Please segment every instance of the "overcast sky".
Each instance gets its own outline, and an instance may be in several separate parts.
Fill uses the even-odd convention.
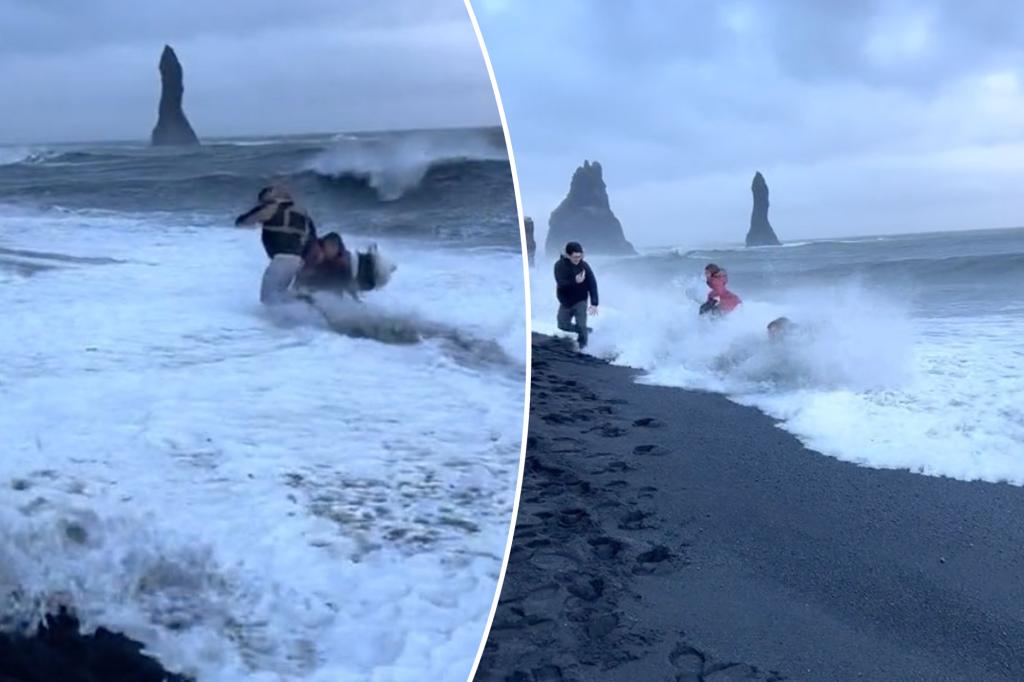
[[[295,0],[88,0],[0,0],[0,142],[15,143],[148,138],[155,121],[159,94],[158,60],[165,42],[174,47],[185,69],[185,111],[199,137],[498,124],[497,110],[480,50],[462,0]]]
[[[749,224],[751,178],[756,169],[764,172],[771,191],[771,222],[782,239],[1024,225],[1024,91],[1022,87],[1024,5],[1000,0],[870,0],[843,3],[815,0],[707,1],[473,0],[506,108],[527,213],[545,230],[548,216],[566,192],[572,171],[585,159],[602,161],[612,203],[630,238],[642,245],[689,245],[741,241]]]

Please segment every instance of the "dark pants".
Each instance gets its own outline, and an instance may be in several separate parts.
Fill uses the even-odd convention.
[[[557,325],[560,330],[576,333],[579,345],[582,350],[587,344],[588,339],[587,322],[587,318],[588,302],[585,300],[571,306],[560,305],[557,315]],[[572,323],[575,318],[575,324]]]

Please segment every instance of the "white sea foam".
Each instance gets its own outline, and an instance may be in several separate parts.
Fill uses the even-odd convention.
[[[57,212],[10,217],[2,247],[67,255],[115,258],[123,263],[79,263],[38,253],[29,259],[55,267],[32,274],[0,265],[3,309],[0,429],[5,445],[0,471],[0,592],[11,597],[4,612],[8,624],[31,621],[54,603],[71,603],[89,629],[101,625],[138,639],[167,667],[204,680],[464,680],[483,632],[504,550],[519,459],[525,351],[521,266],[513,253],[428,251],[419,244],[383,242],[380,248],[400,265],[387,289],[366,296],[368,306],[386,315],[410,315],[478,341],[497,340],[507,352],[484,363],[467,362],[440,338],[402,347],[340,336],[314,317],[299,325],[261,309],[255,298],[265,260],[256,232],[204,226],[163,228],[148,218]]]
[[[1017,315],[999,314],[1000,306],[978,301],[971,316],[921,315],[900,293],[865,287],[852,279],[824,286],[761,291],[736,290],[745,301],[731,316],[715,321],[698,317],[695,307],[708,291],[696,272],[661,288],[634,286],[626,275],[595,262],[602,298],[600,316],[591,319],[590,352],[648,372],[642,381],[725,393],[738,402],[759,407],[810,446],[826,454],[868,466],[907,469],[928,474],[1024,484],[1024,323]],[[558,333],[554,326],[553,283],[545,268],[533,277],[534,330]],[[801,327],[781,343],[768,340],[765,324],[784,314]]]
[[[53,155],[55,152],[42,148],[19,146],[0,146],[0,166],[43,161]]]
[[[466,160],[507,160],[505,148],[497,144],[483,131],[473,134],[462,132],[457,136],[447,133],[426,132],[386,138],[382,140],[371,138],[337,138],[335,147],[320,154],[309,163],[308,168],[324,175],[333,176],[349,175],[366,178],[382,199],[388,201],[397,199],[418,185],[433,165],[443,162]]]

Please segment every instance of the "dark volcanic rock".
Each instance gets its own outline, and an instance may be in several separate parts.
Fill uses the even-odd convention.
[[[746,246],[780,245],[780,242],[773,230],[768,220],[769,196],[769,189],[763,176],[760,172],[756,172],[752,183],[753,205],[750,228],[746,236]]]
[[[532,267],[535,261],[536,245],[534,234],[534,222],[532,218],[526,217],[524,220],[525,235],[528,260],[529,265]]]
[[[585,161],[583,166],[577,168],[572,178],[568,195],[552,213],[549,220],[549,229],[546,241],[546,251],[549,257],[555,257],[561,253],[568,241],[579,241],[587,252],[620,255],[636,255],[634,247],[625,238],[621,224],[611,210],[605,183],[602,176],[602,169],[599,163]]]
[[[183,70],[171,46],[164,47],[159,66],[162,84],[158,121],[152,133],[151,141],[154,146],[175,145],[199,145],[199,141],[186,117],[182,107],[183,91]]]
[[[0,682],[190,682],[189,678],[166,671],[156,660],[141,653],[143,645],[119,634],[100,628],[94,634],[86,635],[80,634],[78,620],[63,610],[60,614],[47,617],[34,634],[27,636],[0,632]]]

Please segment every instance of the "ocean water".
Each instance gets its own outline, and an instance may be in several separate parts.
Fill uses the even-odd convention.
[[[21,148],[0,150],[0,355],[0,435],[0,628],[27,628],[59,604],[72,605],[87,629],[104,626],[139,640],[166,667],[204,680],[465,680],[483,633],[506,544],[519,462],[524,401],[526,342],[522,262],[511,174],[500,129],[214,141],[199,149],[160,150],[129,144]],[[353,249],[374,242],[399,267],[390,283],[355,307],[324,295],[317,312],[302,304],[269,311],[258,304],[258,283],[266,261],[257,230],[233,228],[233,217],[250,207],[260,186],[271,180],[286,180],[323,231],[338,229]],[[396,327],[423,338],[419,343],[389,343]]]
[[[810,447],[825,454],[870,467],[895,468],[968,480],[1004,481],[1024,486],[1024,229],[1007,229],[805,242],[765,248],[659,249],[631,259],[592,259],[599,280],[602,303],[600,315],[592,320],[591,352],[646,371],[643,381],[718,392],[763,410]],[[696,309],[707,293],[701,270],[708,261],[729,269],[730,288],[743,298],[743,306],[726,318],[714,321],[698,317]],[[532,274],[535,330],[554,331],[553,278],[545,264]],[[766,334],[766,323],[783,315],[800,326],[784,340],[772,343]]]

